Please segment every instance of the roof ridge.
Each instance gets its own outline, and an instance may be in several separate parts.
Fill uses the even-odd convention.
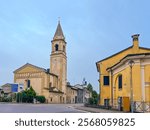
[[[113,54],[113,55],[107,57],[101,60],[96,62],[96,64],[103,61],[108,59],[116,55],[129,49],[133,47],[134,46],[129,46],[129,47],[122,50],[118,52]]]
[[[46,69],[39,67],[29,63],[27,63],[25,64],[19,68],[14,71],[13,73],[14,73],[28,65],[42,70],[45,71],[46,71]]]
[[[140,53],[132,54],[128,54],[121,59],[115,64],[107,68],[106,70],[110,69],[123,61],[125,58],[133,56],[146,55],[150,55],[150,52],[145,52],[147,53]]]

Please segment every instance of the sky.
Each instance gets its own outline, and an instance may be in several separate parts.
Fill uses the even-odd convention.
[[[67,79],[72,85],[82,83],[84,77],[87,81],[87,82],[92,84],[95,90],[99,91],[99,85],[98,81],[99,75],[96,66],[96,62],[132,45],[131,35],[136,34],[140,34],[140,46],[146,47],[150,47],[150,7],[149,9],[150,1],[148,0],[0,0],[0,85],[13,82],[13,71],[25,64],[30,63],[37,66],[45,68],[49,68],[50,64],[51,42],[57,27],[58,21],[58,17],[60,17],[60,21],[67,44]]]

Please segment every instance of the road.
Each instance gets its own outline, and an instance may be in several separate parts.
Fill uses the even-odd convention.
[[[12,104],[0,103],[0,113],[85,113],[86,111],[75,109],[72,104]]]

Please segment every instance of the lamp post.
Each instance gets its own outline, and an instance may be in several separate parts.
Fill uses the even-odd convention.
[[[131,111],[133,114],[134,110],[133,97],[133,88],[132,75],[132,71],[133,65],[136,63],[132,60],[129,61],[130,71],[130,101]]]

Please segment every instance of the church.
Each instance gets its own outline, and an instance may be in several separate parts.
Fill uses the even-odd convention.
[[[14,83],[17,83],[24,87],[22,88],[24,89],[28,88],[32,86],[32,87],[38,95],[42,95],[45,96],[47,103],[66,103],[67,81],[67,65],[66,46],[67,42],[66,44],[65,38],[61,27],[60,21],[59,20],[56,31],[53,38],[51,42],[52,45],[50,59],[50,69],[45,69],[29,63],[27,63],[14,71]]]

